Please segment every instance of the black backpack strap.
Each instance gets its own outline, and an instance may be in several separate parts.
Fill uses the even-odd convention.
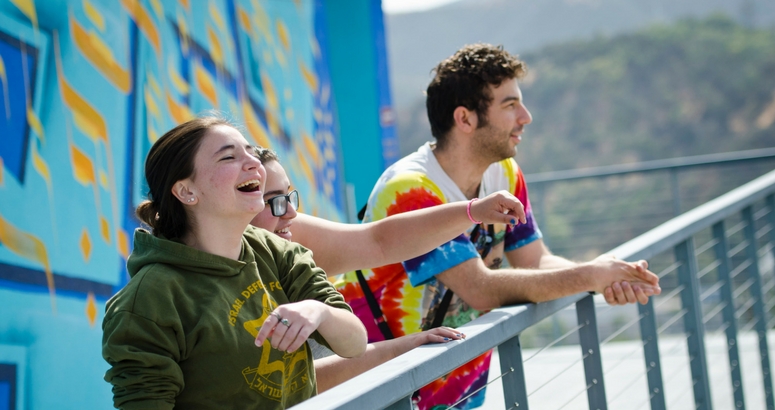
[[[443,323],[444,318],[449,308],[454,293],[451,289],[447,289],[443,297],[443,298],[435,312],[433,320],[430,329],[440,327]]]
[[[394,338],[393,334],[389,327],[385,317],[361,270],[356,270],[356,274],[358,279],[359,284],[363,292],[368,304],[375,322],[386,341]]]

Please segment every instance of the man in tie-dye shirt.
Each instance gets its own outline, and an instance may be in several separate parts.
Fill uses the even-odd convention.
[[[602,292],[610,304],[647,302],[649,296],[659,292],[658,277],[647,270],[645,261],[629,263],[604,255],[590,262],[575,263],[551,254],[543,243],[541,233],[533,217],[523,174],[513,158],[525,128],[533,119],[524,104],[517,80],[526,74],[525,64],[499,47],[479,44],[465,47],[435,67],[435,77],[428,87],[426,104],[432,133],[437,142],[423,145],[418,151],[398,161],[384,172],[370,195],[364,221],[378,220],[394,214],[455,201],[469,201],[503,189],[513,193],[524,205],[528,223],[516,225],[485,225],[473,223],[468,232],[424,255],[404,262],[363,271],[363,275],[394,338],[430,328],[448,289],[454,294],[446,309],[443,325],[457,327],[474,319],[484,311],[507,304],[545,301],[585,291]],[[486,383],[490,357],[488,352],[423,388],[413,399],[420,409],[448,408],[467,409],[480,406],[484,399],[484,390],[471,394]],[[338,278],[335,284],[367,328],[370,343],[386,337],[377,324],[382,318],[375,319],[355,273],[349,273]],[[500,269],[504,256],[511,268]],[[420,235],[424,232],[406,232],[406,235]]]

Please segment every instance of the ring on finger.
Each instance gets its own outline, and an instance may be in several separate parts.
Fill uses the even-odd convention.
[[[268,315],[273,316],[275,316],[278,320],[278,322],[282,322],[283,320],[283,319],[280,314],[275,311],[273,311]]]
[[[280,320],[280,323],[286,326],[286,327],[290,327],[291,325],[289,320],[285,318],[284,318]]]

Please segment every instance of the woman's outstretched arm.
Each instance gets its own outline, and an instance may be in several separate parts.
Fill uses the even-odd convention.
[[[465,337],[460,331],[446,327],[441,327],[401,337],[395,339],[368,344],[366,351],[361,357],[348,359],[334,355],[314,360],[318,393],[320,393],[346,381],[421,345],[431,343],[443,343],[453,340],[459,340]]]
[[[461,201],[403,213],[365,224],[348,224],[335,222],[299,213],[293,224],[293,239],[313,251],[316,264],[325,270],[329,276],[358,269],[370,268],[403,261],[422,255],[455,238],[471,227],[472,222],[468,215],[469,201]],[[506,191],[499,191],[469,204],[472,219],[490,224],[497,223],[515,224],[526,222],[524,208],[518,199]]]

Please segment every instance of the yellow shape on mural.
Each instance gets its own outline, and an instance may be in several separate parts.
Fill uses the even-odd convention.
[[[147,135],[150,143],[152,144],[156,142],[159,138],[158,132],[154,129],[151,123],[152,122],[150,117],[146,120]]]
[[[9,97],[10,91],[7,84],[7,77],[5,65],[4,60],[0,54],[0,80],[2,83],[3,89],[4,103],[6,115],[6,119],[10,119],[11,115],[10,108],[10,101]]]
[[[73,144],[70,144],[71,161],[73,167],[74,177],[81,185],[88,186],[91,184],[96,183],[96,180],[93,162],[86,154]]]
[[[116,60],[109,46],[93,31],[87,32],[85,28],[78,23],[75,18],[71,17],[70,22],[71,31],[77,47],[92,65],[122,92],[127,93],[131,87],[131,80],[129,70],[122,68]]]
[[[223,67],[224,59],[222,48],[221,44],[216,34],[208,24],[207,29],[208,38],[210,45],[210,55],[215,63],[217,67]]]
[[[93,292],[88,292],[86,305],[85,312],[90,325],[90,327],[94,327],[96,323],[97,314],[97,310],[96,301]]]
[[[35,6],[33,0],[11,0],[11,3],[15,5],[28,19],[32,22],[33,26],[37,28],[38,24],[36,11]]]
[[[244,100],[242,101],[243,115],[250,136],[254,141],[256,145],[266,148],[271,148],[268,131],[265,129],[248,101]]]
[[[79,243],[83,258],[86,263],[88,263],[91,255],[92,246],[90,236],[86,228],[84,227],[81,235]]]
[[[164,10],[162,5],[160,1],[158,0],[150,0],[151,6],[156,14],[157,18],[160,20],[164,20]]]
[[[107,142],[107,130],[105,122],[102,116],[98,113],[96,109],[75,91],[68,83],[64,75],[61,63],[61,57],[57,51],[56,59],[57,73],[62,97],[65,103],[73,112],[75,124],[82,132],[93,140],[102,140]],[[56,49],[58,52],[58,42]]]
[[[97,8],[93,6],[91,2],[87,0],[83,0],[82,3],[84,11],[87,17],[101,32],[105,32],[105,22],[104,18]]]
[[[189,11],[190,11],[190,4],[189,0],[179,0],[179,2],[183,7]]]
[[[130,16],[138,27],[146,36],[158,55],[161,55],[161,43],[159,31],[148,12],[138,0],[121,0],[121,4],[128,12]]]
[[[210,16],[218,29],[223,33],[227,33],[226,26],[225,22],[223,17],[218,9],[212,1],[210,1],[208,9]]]
[[[180,32],[181,44],[181,49],[184,56],[187,56],[189,53],[189,37],[190,39],[188,27],[184,16],[179,12],[177,14],[177,19],[178,27]]]
[[[311,70],[307,66],[302,60],[303,59],[299,58],[298,63],[299,68],[302,74],[303,79],[313,95],[317,95],[318,87],[318,78],[316,74]]]
[[[153,74],[153,73],[148,70],[146,70],[146,76],[151,89],[156,97],[161,98],[162,96],[162,92],[158,82]]]
[[[55,310],[55,304],[53,299],[54,293],[54,282],[53,273],[50,267],[45,244],[40,239],[33,235],[18,229],[0,215],[0,242],[12,252],[21,257],[42,265],[46,275],[48,288],[52,298],[52,306]]]
[[[175,123],[179,124],[187,121],[190,119],[194,118],[194,116],[186,105],[182,104],[178,104],[172,97],[168,91],[166,94],[166,98],[169,112],[175,122]]]
[[[180,95],[188,95],[190,91],[189,84],[182,78],[174,67],[174,64],[170,61],[168,64],[168,74],[170,78],[173,85]]]
[[[251,3],[254,10],[255,22],[254,26],[258,29],[267,41],[267,42],[271,43],[273,40],[270,29],[271,25],[271,21],[265,11],[257,0],[253,0]]]
[[[286,25],[282,20],[278,18],[275,22],[275,24],[279,39],[281,44],[286,51],[290,51],[291,46],[291,42],[290,35],[288,29]]]
[[[45,144],[45,137],[43,128],[41,122],[31,107],[28,107],[26,111],[26,117],[28,124],[32,130],[36,133],[41,142]]]
[[[277,61],[282,67],[286,67],[287,66],[287,62],[285,56],[280,48],[275,47],[274,49],[275,53],[275,57]]]
[[[31,150],[32,156],[33,168],[38,172],[45,181],[48,187],[52,187],[51,177],[50,172],[48,165],[44,159],[40,155],[37,149],[37,145],[34,141],[31,145],[33,150]]]
[[[251,22],[250,21],[250,17],[244,8],[238,6],[237,15],[238,13],[238,21],[242,29],[246,32],[252,34],[253,31]]]
[[[104,170],[100,169],[98,172],[98,177],[100,185],[103,189],[108,190],[109,190],[109,186],[108,179],[107,175]]]
[[[321,155],[318,146],[315,142],[306,132],[302,131],[301,133],[304,146],[309,154],[310,157],[316,168],[321,168]]]
[[[200,64],[196,63],[194,65],[194,75],[195,83],[202,94],[205,96],[212,107],[218,107],[218,98],[214,79],[212,77]]]
[[[122,229],[117,229],[117,240],[118,250],[121,256],[126,260],[129,255],[129,241],[127,233]]]
[[[307,181],[314,183],[316,182],[314,178],[313,171],[309,164],[303,151],[301,150],[300,145],[296,145],[294,149],[296,153],[296,157],[301,167],[302,172]]]
[[[316,59],[320,59],[321,57],[321,53],[319,43],[316,37],[317,36],[311,35],[313,36],[309,37],[311,50],[314,58]]]
[[[146,109],[150,113],[152,117],[159,118],[161,114],[158,104],[152,95],[147,85],[144,92],[144,98]]]
[[[263,88],[266,100],[267,105],[273,110],[277,110],[279,106],[279,102],[275,88],[269,76],[262,70],[260,76],[261,84]]]
[[[111,242],[110,239],[110,229],[109,224],[107,220],[104,216],[100,216],[99,220],[100,222],[100,230],[102,237],[105,242],[109,244]]]

